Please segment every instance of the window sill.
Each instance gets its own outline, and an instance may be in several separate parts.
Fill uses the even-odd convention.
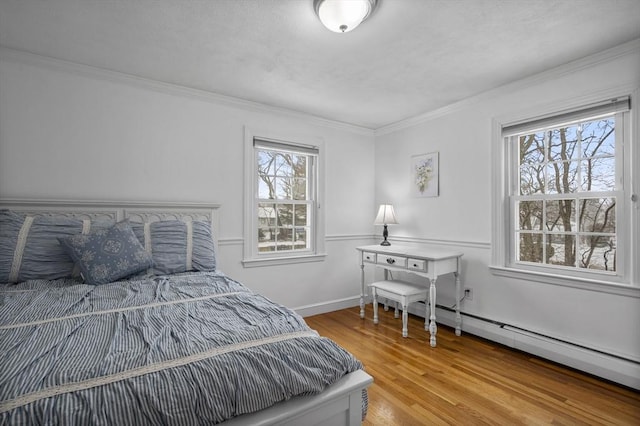
[[[324,261],[327,253],[320,253],[322,254],[317,254],[293,256],[280,257],[262,258],[245,259],[241,262],[245,268],[269,266],[303,263]]]
[[[616,283],[607,281],[588,279],[576,277],[524,270],[501,266],[489,266],[491,273],[497,276],[540,282],[542,283],[570,287],[599,292],[624,296],[640,298],[640,287],[627,284]]]

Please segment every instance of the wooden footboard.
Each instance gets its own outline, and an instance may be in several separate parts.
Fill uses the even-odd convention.
[[[346,425],[353,426],[362,424],[362,401],[363,395],[362,391],[372,384],[373,378],[361,369],[347,375],[320,394],[311,396],[297,397],[258,412],[240,416],[223,423],[226,426],[265,426],[270,425],[305,426],[312,425],[341,426]]]

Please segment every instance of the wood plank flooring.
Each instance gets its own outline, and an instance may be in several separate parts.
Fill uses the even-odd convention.
[[[372,307],[368,304],[365,320],[359,318],[359,307],[305,318],[310,327],[340,344],[362,361],[367,372],[374,377],[374,383],[369,389],[369,411],[364,425],[520,425],[640,425],[640,392],[614,384],[507,347],[467,334],[457,337],[451,328],[439,325],[437,348],[430,348],[423,318],[409,315],[409,338],[401,338],[401,319],[394,319],[392,309],[387,312],[380,309],[380,324],[374,325],[372,321]]]

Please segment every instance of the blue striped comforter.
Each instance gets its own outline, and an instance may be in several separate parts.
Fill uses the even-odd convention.
[[[297,314],[254,293],[241,284],[217,272],[195,272],[95,286],[81,285],[71,280],[33,281],[11,286],[0,285],[0,425],[35,424],[193,425],[218,423],[235,416],[263,409],[293,396],[317,393],[347,373],[362,368],[360,362],[332,341],[316,335]]]

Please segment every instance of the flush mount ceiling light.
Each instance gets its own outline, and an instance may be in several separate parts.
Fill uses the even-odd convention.
[[[314,0],[314,7],[315,11],[323,25],[332,31],[339,33],[343,33],[351,31],[356,28],[359,24],[366,20],[376,7],[378,0]]]

